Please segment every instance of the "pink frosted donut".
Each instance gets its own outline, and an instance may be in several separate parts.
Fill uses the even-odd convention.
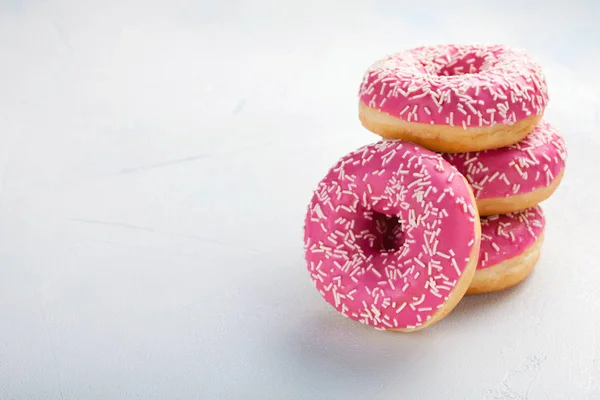
[[[444,158],[461,172],[472,186],[477,202],[479,213],[483,216],[517,211],[532,207],[549,197],[556,189],[560,183],[564,172],[567,152],[564,140],[557,130],[545,121],[541,121],[531,134],[521,141],[515,144],[504,148],[470,153],[449,153],[443,154]]]
[[[388,56],[374,63],[365,73],[359,92],[359,117],[366,128],[386,138],[410,140],[432,150],[446,152],[476,151],[506,146],[518,142],[533,129],[540,119],[548,102],[546,82],[540,67],[525,52],[498,45],[489,46],[477,45],[439,45],[414,48]]]
[[[443,318],[458,302],[468,288],[476,267],[480,238],[479,218],[470,187],[459,173],[439,155],[412,143],[399,141],[384,141],[362,147],[342,158],[327,174],[319,184],[310,202],[305,221],[305,254],[310,275],[321,295],[344,316],[379,329],[409,331],[423,328]]]
[[[527,277],[539,259],[545,225],[545,219],[541,208],[537,206],[532,208],[518,212],[491,216],[481,218],[481,241],[480,254],[476,273],[466,294],[473,294],[484,293],[502,290],[517,284]]]

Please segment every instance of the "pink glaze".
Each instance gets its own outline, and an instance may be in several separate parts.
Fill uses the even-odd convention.
[[[343,315],[379,329],[410,328],[421,325],[445,303],[467,265],[472,250],[479,245],[479,240],[475,238],[476,212],[467,184],[458,172],[440,156],[409,142],[397,141],[382,141],[361,148],[347,155],[334,166],[320,183],[311,200],[306,217],[304,238],[308,268],[311,277],[321,295]]]
[[[492,126],[497,123],[511,125],[534,114],[541,115],[548,102],[546,82],[540,67],[525,52],[498,45],[491,46],[473,45],[437,45],[417,48],[393,54],[373,64],[365,74],[359,91],[360,101],[364,104],[405,121],[454,126],[471,127]]]
[[[532,208],[517,212],[480,218],[482,232],[480,254],[477,269],[482,269],[494,266],[504,261],[520,255],[527,249],[532,246],[542,233],[545,226],[545,219],[541,207],[537,206]]]
[[[564,140],[557,130],[545,121],[541,121],[534,130],[524,139],[516,144],[503,148],[467,153],[446,153],[442,155],[448,162],[456,167],[466,178],[472,186],[476,199],[482,199],[500,197],[506,197],[531,192],[538,189],[550,186],[557,175],[564,169],[567,153]]]

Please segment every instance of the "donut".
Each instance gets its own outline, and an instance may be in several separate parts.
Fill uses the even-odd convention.
[[[365,128],[385,138],[409,140],[429,149],[440,152],[468,152],[503,147],[516,143],[532,131],[541,118],[548,102],[548,96],[545,78],[540,67],[522,50],[511,49],[500,45],[438,45],[419,47],[390,55],[372,64],[365,73],[359,91],[359,117]]]
[[[475,275],[468,289],[466,294],[477,294],[498,291],[514,286],[523,280],[528,276],[539,259],[545,225],[545,219],[541,208],[538,206],[518,212],[491,216],[481,218],[481,243],[479,259]]]
[[[441,156],[458,169],[472,186],[477,202],[479,213],[483,216],[512,212],[532,207],[549,197],[556,189],[560,183],[564,173],[567,154],[565,141],[558,131],[545,121],[541,121],[532,132],[521,141],[513,145],[498,149],[467,153],[446,153]]]
[[[305,257],[310,277],[323,298],[344,316],[377,329],[403,331],[412,331],[424,328],[438,321],[451,311],[466,292],[476,268],[480,239],[480,221],[471,189],[462,175],[439,155],[410,142],[396,141],[382,141],[359,148],[347,155],[331,168],[318,185],[310,201],[305,219],[304,232]]]

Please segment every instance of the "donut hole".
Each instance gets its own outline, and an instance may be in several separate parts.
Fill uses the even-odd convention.
[[[396,215],[388,215],[371,210],[362,210],[355,215],[354,220],[355,228],[353,229],[355,242],[362,250],[365,254],[392,253],[399,250],[404,246],[405,240],[402,224]]]
[[[391,216],[375,212],[372,212],[372,219],[369,218],[371,222],[368,234],[364,236],[367,242],[366,245],[371,251],[376,253],[387,252],[392,252],[396,251],[403,246],[405,240],[402,228],[402,225],[397,216]]]
[[[404,243],[404,236],[402,226],[397,216],[390,216],[382,214],[377,214],[375,220],[375,229],[379,235],[380,239],[379,248],[379,252],[390,252],[398,250]]]
[[[451,57],[449,61],[447,57],[440,60],[439,67],[436,72],[438,76],[458,76],[470,74],[477,74],[484,68],[485,58],[474,54],[468,54],[461,57]]]

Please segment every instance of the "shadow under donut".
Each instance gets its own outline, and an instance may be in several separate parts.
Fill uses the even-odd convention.
[[[418,357],[419,351],[419,342],[426,342],[417,335],[380,331],[345,318],[332,310],[312,315],[300,321],[294,329],[288,329],[277,344],[278,348],[277,354],[282,367],[281,372],[286,374],[288,378],[292,377],[301,392],[308,398],[326,398],[342,396],[346,398],[357,398],[370,395],[394,381],[401,381]]]
[[[523,295],[527,288],[530,279],[534,278],[535,272],[535,268],[530,275],[522,281],[516,285],[507,289],[501,291],[489,293],[464,296],[455,308],[445,319],[457,319],[468,318],[469,315],[477,315],[484,311],[494,307],[498,304],[513,300],[515,300]]]

